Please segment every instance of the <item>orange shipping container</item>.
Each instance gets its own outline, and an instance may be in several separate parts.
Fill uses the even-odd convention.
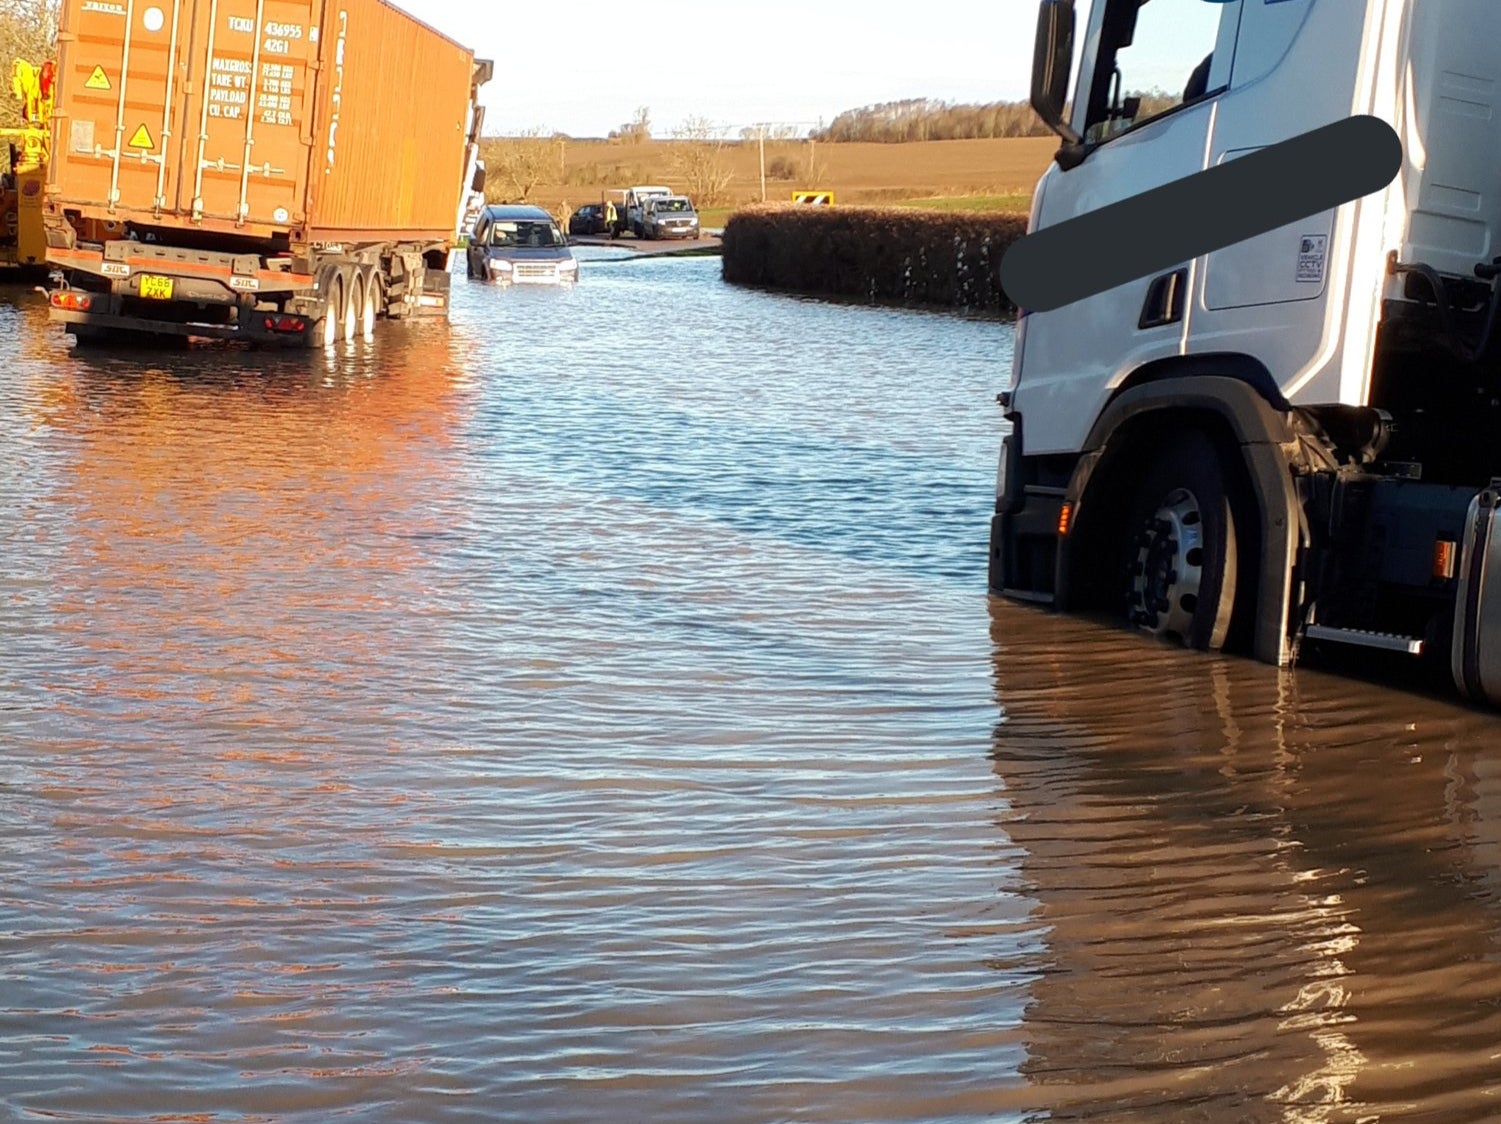
[[[452,239],[462,196],[474,77],[474,54],[382,0],[63,0],[59,52],[59,88],[48,196],[50,210],[111,223],[182,228],[298,243]]]

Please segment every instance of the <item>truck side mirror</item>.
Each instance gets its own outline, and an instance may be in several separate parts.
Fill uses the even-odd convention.
[[[1072,61],[1075,17],[1073,0],[1041,0],[1034,53],[1030,104],[1043,121],[1068,144],[1078,145],[1083,139],[1064,119]]]

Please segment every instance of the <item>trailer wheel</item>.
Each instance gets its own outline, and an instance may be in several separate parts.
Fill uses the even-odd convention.
[[[331,347],[338,341],[344,318],[344,307],[345,279],[342,272],[331,266],[326,266],[320,276],[320,287],[325,294],[325,314],[312,323],[307,330],[304,341],[308,347]]]
[[[360,299],[357,329],[361,337],[367,340],[373,337],[375,323],[380,313],[381,293],[380,280],[377,272],[372,266],[362,266],[358,272]]]
[[[1215,444],[1202,432],[1190,431],[1174,439],[1157,457],[1140,484],[1127,516],[1125,554],[1125,613],[1129,622],[1146,631],[1203,651],[1223,648],[1235,603],[1238,572],[1236,516],[1224,465]]]
[[[351,342],[356,338],[361,307],[364,299],[362,279],[358,269],[346,267],[340,270],[344,297],[342,308],[342,316],[338,334],[338,338],[345,342]]]

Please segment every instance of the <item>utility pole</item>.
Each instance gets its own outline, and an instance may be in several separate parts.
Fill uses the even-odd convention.
[[[764,123],[758,126],[761,202],[766,203],[766,177],[764,144],[766,127]]]

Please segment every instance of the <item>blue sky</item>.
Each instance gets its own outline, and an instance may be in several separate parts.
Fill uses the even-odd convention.
[[[552,5],[491,4],[483,0],[394,0],[400,6],[496,63],[496,78],[484,94],[489,134],[536,128],[579,136],[602,136],[631,118],[637,106],[649,106],[654,136],[667,136],[692,115],[733,130],[759,122],[813,124],[852,107],[915,96],[967,102],[1022,99],[1027,92],[1037,7],[1035,0],[937,0],[903,5],[886,0],[705,0],[658,5],[579,0]],[[636,16],[628,26],[620,22],[628,13],[655,13],[661,17]]]

